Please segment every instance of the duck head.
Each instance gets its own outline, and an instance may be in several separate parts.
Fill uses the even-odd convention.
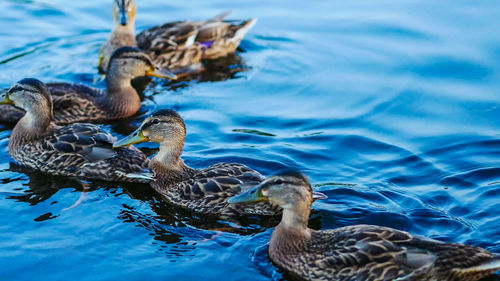
[[[115,24],[115,25],[119,25],[124,26],[133,25],[135,21],[135,17],[137,9],[136,5],[135,0],[114,0],[113,5],[113,16]]]
[[[0,104],[11,104],[26,111],[26,113],[22,120],[25,123],[33,125],[48,125],[52,116],[52,98],[48,89],[44,83],[36,79],[30,78],[26,78],[19,81],[10,88],[5,95],[1,97]]]
[[[269,177],[257,186],[241,194],[235,196],[229,199],[227,203],[246,203],[262,201],[269,201],[279,206],[285,210],[289,210],[300,211],[305,210],[309,211],[311,204],[317,199],[321,199],[328,198],[323,193],[313,191],[308,177],[304,174],[295,170],[283,170]]]
[[[129,80],[140,77],[147,76],[158,77],[168,79],[177,79],[176,75],[166,70],[160,68],[154,64],[149,56],[141,50],[136,47],[122,47],[118,49],[112,54],[108,68],[107,75],[107,79],[108,83],[112,81],[114,82],[118,81]]]
[[[160,149],[158,153],[153,159],[167,166],[175,168],[183,166],[181,155],[183,150],[186,134],[186,129],[184,121],[180,115],[176,111],[169,109],[163,109],[155,112],[144,120],[138,129],[128,136],[114,143],[112,147],[116,148],[144,142],[148,141],[158,143],[160,144]]]
[[[173,145],[177,145],[180,143],[184,143],[186,135],[186,129],[184,121],[180,115],[176,111],[169,109],[163,109],[155,112],[144,120],[138,129],[128,136],[114,143],[113,147],[121,147],[148,141],[166,145],[172,144]]]

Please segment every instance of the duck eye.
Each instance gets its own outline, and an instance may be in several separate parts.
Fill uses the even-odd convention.
[[[159,124],[160,123],[159,119],[155,119],[151,122],[154,124]]]
[[[284,181],[280,178],[276,179],[274,183],[277,184],[282,184],[283,182]]]

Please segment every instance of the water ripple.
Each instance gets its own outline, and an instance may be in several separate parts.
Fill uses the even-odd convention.
[[[272,2],[258,0],[250,2],[238,1],[231,3],[232,18],[258,17],[259,21],[242,43],[236,55],[210,63],[208,72],[175,82],[154,81],[144,89],[142,112],[130,120],[111,122],[103,126],[119,137],[128,134],[137,128],[146,115],[159,108],[175,108],[186,119],[187,132],[184,159],[191,166],[201,168],[220,162],[241,162],[267,175],[285,167],[296,168],[308,173],[315,189],[328,195],[328,199],[314,203],[310,226],[318,230],[365,223],[388,226],[446,241],[463,242],[500,253],[499,209],[500,187],[499,81],[500,76],[497,3],[437,2],[433,3],[384,1],[376,3],[365,1]],[[13,127],[1,124],[0,133],[0,275],[9,280],[64,280],[76,275],[81,280],[117,280],[168,279],[197,280],[235,279],[248,280],[293,280],[270,262],[267,252],[269,237],[278,221],[251,218],[234,221],[198,214],[171,206],[146,185],[91,182],[85,191],[78,181],[49,177],[15,165],[8,154],[8,138]],[[46,81],[70,81],[93,85],[96,71],[97,52],[112,26],[111,3],[106,1],[82,1],[70,2],[58,0],[52,3],[33,1],[3,1],[0,36],[0,87],[5,88],[22,78],[30,76]],[[166,21],[185,18],[206,19],[229,8],[223,1],[165,2],[155,0],[140,3],[137,18],[138,30]],[[140,148],[151,156],[159,150],[156,144],[140,144]],[[93,86],[104,88],[102,80]]]

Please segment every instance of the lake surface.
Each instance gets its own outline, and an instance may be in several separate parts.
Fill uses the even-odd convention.
[[[188,134],[183,158],[189,165],[199,168],[224,161],[244,163],[267,175],[283,167],[297,168],[308,174],[316,188],[330,197],[315,204],[310,227],[325,229],[357,224],[372,224],[388,226],[445,241],[467,243],[500,253],[500,32],[499,3],[494,1],[441,1],[437,3],[414,1],[200,1],[143,1],[138,2],[137,30],[180,19],[205,19],[227,10],[234,10],[230,18],[260,18],[243,43],[237,56],[211,63],[211,72],[189,81],[166,83],[156,80],[144,91],[143,114],[129,120],[104,125],[116,135],[122,136],[134,130],[147,113],[159,108],[175,108],[186,119]],[[8,154],[8,139],[12,127],[0,126],[0,276],[6,280],[290,280],[267,259],[267,244],[276,222],[251,219],[237,223],[190,213],[165,204],[147,185],[90,182],[87,192],[78,182],[38,174],[15,165]],[[44,81],[69,81],[94,84],[98,50],[112,27],[111,1],[0,1],[0,88],[4,88],[25,77],[35,77]],[[138,146],[153,155],[157,147],[151,143]]]

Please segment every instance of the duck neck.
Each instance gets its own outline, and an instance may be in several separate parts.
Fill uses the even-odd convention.
[[[117,45],[122,46],[135,46],[137,45],[135,35],[135,23],[134,21],[130,21],[127,25],[124,26],[115,21],[115,24],[113,30],[111,34],[111,41],[114,43],[120,43]],[[113,42],[113,41],[117,41],[118,42]]]
[[[35,110],[33,111],[27,111],[26,113],[16,125],[13,130],[9,144],[9,148],[10,150],[18,146],[39,138],[43,138],[51,128],[51,123],[50,123],[52,114],[50,111],[42,110]]]
[[[282,219],[280,224],[283,228],[290,229],[296,229],[301,230],[308,229],[308,224],[310,212],[310,208],[284,208],[283,210]]]
[[[308,247],[311,236],[311,229],[307,228],[310,211],[309,209],[292,209],[284,208],[283,210],[282,219],[280,223],[273,232],[270,243],[269,252],[273,260],[277,260],[279,263],[283,262],[282,266],[287,267],[286,262],[288,258],[299,254]]]
[[[140,106],[140,98],[137,92],[133,87],[131,83],[132,78],[121,75],[117,73],[108,73],[106,78],[108,107],[114,111],[115,116],[118,116],[119,118],[123,118],[131,116],[139,110]]]
[[[170,183],[175,183],[183,180],[186,178],[191,176],[196,170],[186,165],[182,159],[181,156],[183,148],[183,144],[162,143],[159,150],[158,154],[152,159],[152,166],[151,168],[154,172],[162,177],[162,180],[165,180]]]

